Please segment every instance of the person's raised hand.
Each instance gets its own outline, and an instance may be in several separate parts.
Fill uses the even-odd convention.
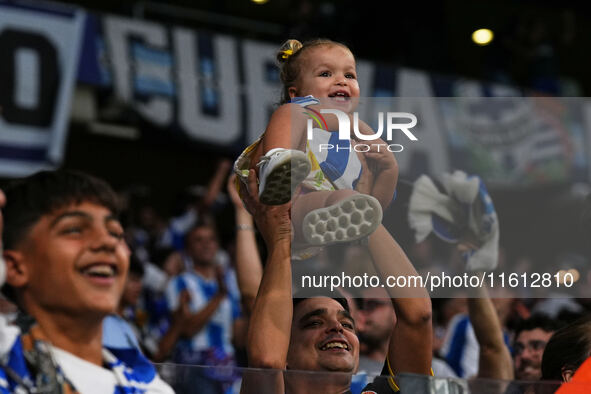
[[[217,265],[216,270],[216,280],[218,287],[218,294],[223,296],[227,295],[228,291],[225,279],[225,275],[223,267]]]
[[[243,204],[235,184],[236,180],[236,174],[231,174],[228,178],[227,184],[226,187],[228,195],[229,196],[231,201],[235,208],[236,209],[244,209],[244,205]]]
[[[185,288],[179,295],[179,304],[176,310],[173,312],[171,317],[173,324],[184,325],[188,321],[191,316],[190,305],[191,298],[189,293]]]
[[[255,171],[251,169],[248,178],[248,186],[246,191],[243,196],[243,200],[248,211],[253,215],[256,224],[268,248],[273,247],[282,242],[291,242],[291,221],[290,217],[291,203],[275,206],[262,204],[259,200],[258,195],[258,186]]]

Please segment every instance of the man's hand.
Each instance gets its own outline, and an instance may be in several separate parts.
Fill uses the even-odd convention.
[[[248,178],[248,190],[242,198],[248,210],[253,216],[260,232],[268,248],[273,247],[282,242],[291,242],[291,221],[290,217],[291,209],[291,202],[283,205],[272,206],[263,204],[258,200],[258,186],[255,171],[251,169]]]

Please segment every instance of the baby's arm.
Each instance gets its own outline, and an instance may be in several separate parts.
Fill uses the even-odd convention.
[[[364,156],[361,161],[363,165],[363,171],[371,171],[373,174],[373,181],[370,186],[370,194],[378,200],[384,209],[389,205],[393,198],[397,183],[398,175],[398,164],[393,153],[388,151],[386,143],[380,138],[368,141],[357,140],[356,142],[370,145],[370,151],[359,154]],[[366,123],[360,120],[359,123],[359,131],[363,134],[371,135],[376,133]]]

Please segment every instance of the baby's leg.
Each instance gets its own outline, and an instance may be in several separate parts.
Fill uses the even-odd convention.
[[[262,141],[263,151],[265,154],[271,150],[278,148],[299,150],[304,152],[306,145],[307,117],[304,113],[304,109],[297,105],[283,105],[274,112],[268,124]]]
[[[256,168],[259,181],[260,201],[268,205],[279,205],[288,202],[292,198],[295,188],[309,175],[311,164],[306,154],[307,128],[309,117],[299,105],[290,104],[282,106],[275,111],[271,118],[260,143],[252,157],[251,168]],[[332,127],[336,125],[336,117],[327,117],[327,127]]]
[[[295,189],[306,177],[310,172],[311,164],[305,152],[304,125],[294,123],[291,114],[291,106],[283,106],[274,113],[260,144],[256,148],[252,156],[251,167],[256,169],[259,182],[259,197],[261,202],[268,205],[280,205],[288,202],[292,197]]]
[[[371,234],[381,224],[382,216],[382,210],[378,201],[372,196],[360,194],[353,190],[344,190],[312,192],[299,196],[292,207],[292,220],[294,228],[294,244],[325,245],[350,242],[364,238]]]
[[[321,122],[317,120],[313,127],[317,127],[318,122],[323,123],[320,127],[326,130],[338,131],[340,126],[339,120],[335,115],[328,113],[322,114],[318,113],[324,105],[312,105],[304,108],[296,104],[288,104],[280,107],[274,112],[267,126],[263,140],[263,150],[265,154],[269,151],[276,148],[291,149],[303,151],[306,149],[308,126],[308,121],[311,121],[318,116],[322,118]]]

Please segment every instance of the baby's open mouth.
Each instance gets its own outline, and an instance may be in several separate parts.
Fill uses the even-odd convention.
[[[350,95],[348,93],[340,91],[328,95],[330,96],[329,97],[338,101],[346,101],[350,99]]]

